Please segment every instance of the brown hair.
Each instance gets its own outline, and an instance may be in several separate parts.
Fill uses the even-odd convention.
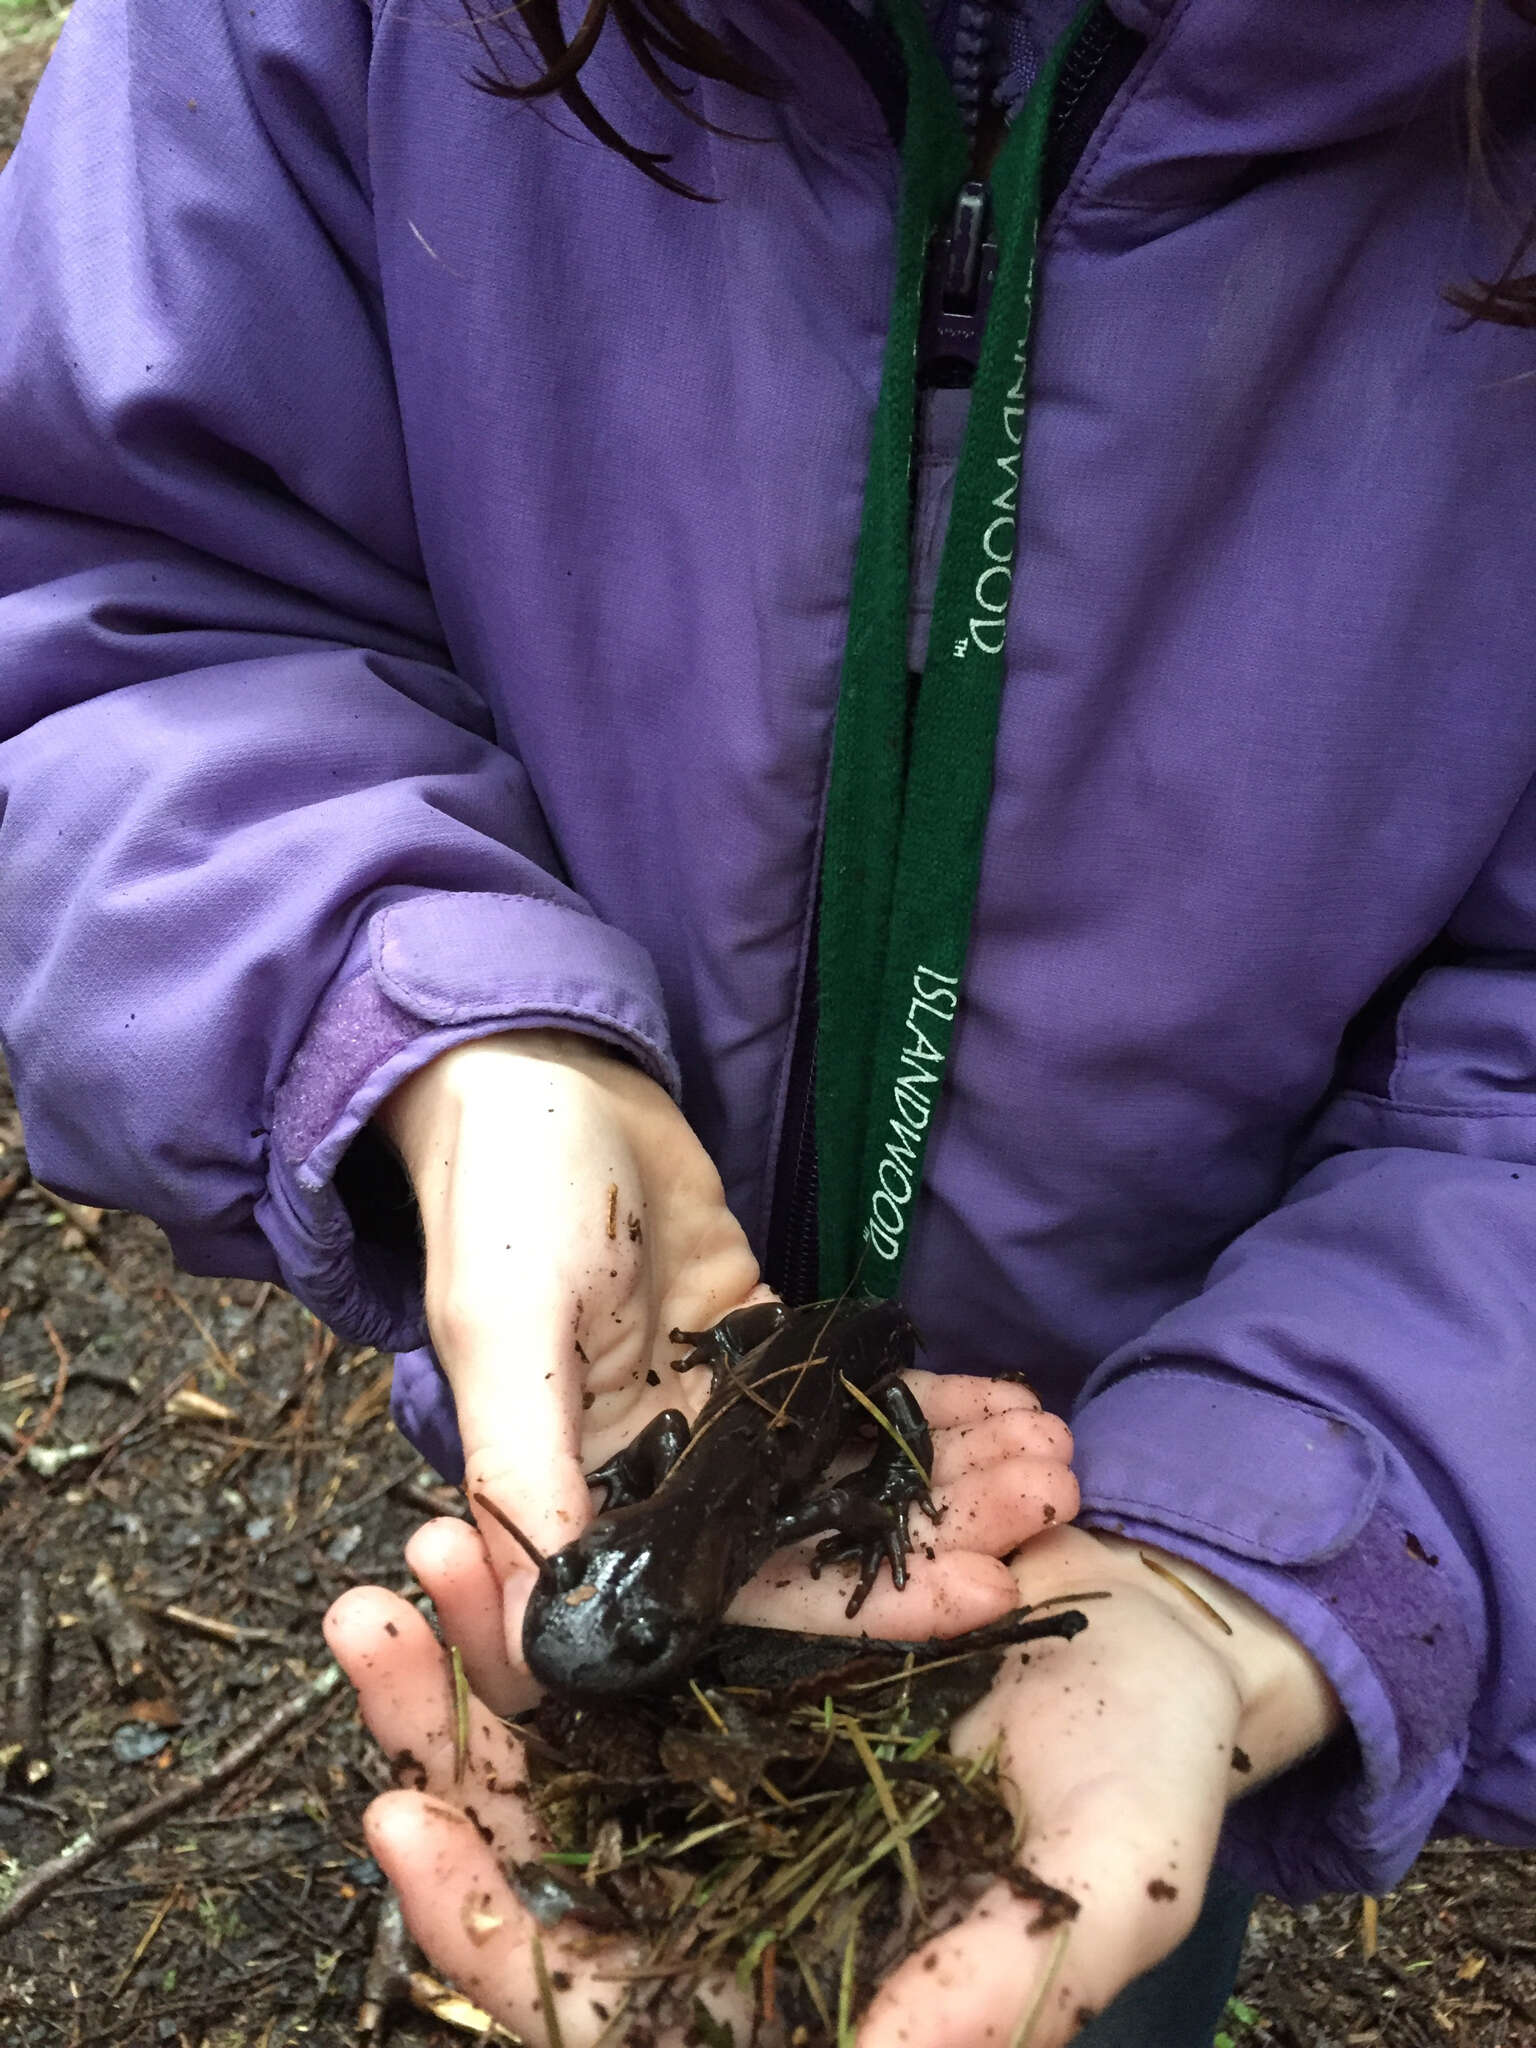
[[[620,135],[590,101],[578,77],[611,17],[642,72],[671,106],[711,133],[730,136],[685,104],[691,88],[668,74],[663,64],[728,83],[758,97],[778,97],[783,89],[734,54],[728,45],[693,19],[677,0],[589,0],[586,13],[569,42],[565,39],[557,0],[515,0],[489,17],[476,13],[474,0],[461,0],[490,68],[474,72],[474,84],[494,97],[523,101],[557,95],[585,129],[655,182],[689,199],[705,198],[666,171],[668,153],[645,149]],[[1469,318],[1518,327],[1536,327],[1536,270],[1526,267],[1536,245],[1535,213],[1527,221],[1506,264],[1496,277],[1446,288],[1445,298]],[[1481,34],[1484,0],[1476,0],[1468,74],[1468,129],[1472,161],[1490,197],[1500,198],[1500,182],[1494,167],[1480,75]],[[486,31],[493,25],[509,26],[513,16],[523,25],[546,68],[530,82],[516,82],[507,73]],[[1536,0],[1505,0],[1513,12],[1536,27]]]
[[[1498,276],[1448,288],[1444,297],[1472,320],[1484,320],[1512,327],[1536,327],[1536,270],[1528,266],[1536,241],[1536,214],[1528,214],[1507,260]],[[1506,215],[1513,210],[1508,178],[1497,158],[1480,75],[1481,37],[1485,0],[1476,0],[1467,83],[1467,129],[1472,167],[1485,198]],[[1512,12],[1536,27],[1536,0],[1506,0]]]
[[[487,17],[476,12],[473,0],[461,1],[490,68],[473,73],[475,86],[497,98],[525,101],[557,95],[586,130],[656,183],[692,200],[705,198],[665,170],[670,154],[643,148],[621,135],[593,105],[578,77],[611,17],[643,74],[671,106],[710,133],[748,140],[707,121],[685,103],[691,89],[662,68],[669,64],[701,77],[720,80],[759,97],[779,97],[781,88],[735,54],[727,44],[691,18],[677,0],[588,0],[586,13],[568,43],[560,20],[558,0],[518,0]],[[513,16],[526,30],[546,69],[531,81],[519,83],[509,76],[486,31],[494,24],[510,26]]]

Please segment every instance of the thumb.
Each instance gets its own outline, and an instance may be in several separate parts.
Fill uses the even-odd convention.
[[[515,1530],[540,1554],[550,1554],[575,1538],[591,1517],[592,1507],[581,1464],[581,1420],[585,1370],[575,1339],[572,1305],[552,1296],[537,1304],[520,1301],[518,1316],[504,1318],[495,1329],[460,1333],[442,1361],[454,1393],[465,1464],[464,1488],[498,1577],[504,1581],[532,1574],[534,1563]]]

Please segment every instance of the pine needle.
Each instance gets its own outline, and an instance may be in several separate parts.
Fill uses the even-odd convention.
[[[564,2048],[563,2037],[554,2000],[554,1993],[539,1932],[536,1927],[531,1933],[531,1953],[538,1990],[542,2020],[548,2048]]]
[[[870,1779],[881,1808],[892,1830],[895,1848],[919,1916],[926,1918],[925,1904],[914,1858],[903,1828],[903,1820],[888,1781],[860,1723],[852,1716],[844,1718],[843,1727]]]
[[[852,2006],[859,1921],[859,1917],[856,1911],[852,1918],[844,1951],[840,1981],[836,2030],[837,2048],[856,2048],[855,2034],[852,2022]]]
[[[1059,1974],[1072,1928],[1067,1924],[1060,1927],[1046,1972],[1034,1999],[1021,2018],[1019,2025],[1010,2039],[1009,2048],[1028,2048],[1046,2002]]]
[[[1140,1561],[1155,1575],[1174,1586],[1191,1603],[1230,1638],[1234,1633],[1232,1627],[1216,1608],[1176,1573],[1144,1551],[1139,1551]]]
[[[690,1676],[688,1683],[690,1690],[708,1719],[719,1732],[726,1733],[727,1727],[725,1722],[696,1680]]]
[[[469,1740],[470,1697],[460,1651],[456,1645],[449,1648],[454,1700],[454,1754],[453,1779],[455,1784],[462,1783],[466,1772]]]
[[[808,1996],[817,2013],[826,2036],[831,2037],[834,2031],[834,2021],[814,1972],[806,1960],[799,1946],[789,1941],[787,1945],[798,1970]]]
[[[839,1374],[839,1380],[846,1392],[864,1409],[899,1448],[922,1480],[926,1490],[931,1490],[932,1478],[906,1439],[874,1401],[843,1374]]]

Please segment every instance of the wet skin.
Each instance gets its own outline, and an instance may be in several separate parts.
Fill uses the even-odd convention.
[[[893,1303],[842,1302],[794,1308],[764,1302],[734,1311],[706,1332],[673,1334],[694,1347],[678,1369],[708,1365],[712,1390],[691,1434],[681,1410],[667,1410],[591,1479],[607,1489],[607,1505],[582,1536],[544,1562],[526,1612],[522,1649],[532,1674],[544,1685],[593,1696],[659,1688],[681,1679],[702,1652],[731,1599],[778,1547],[827,1530],[812,1567],[855,1558],[861,1569],[846,1612],[855,1615],[885,1562],[898,1586],[906,1583],[907,1511],[915,1500],[932,1513],[927,1480],[932,1454],[927,1425],[899,1374],[914,1361],[915,1335],[905,1313]],[[888,1422],[869,1464],[837,1485],[817,1485],[830,1460],[872,1419],[850,1386],[874,1403]]]

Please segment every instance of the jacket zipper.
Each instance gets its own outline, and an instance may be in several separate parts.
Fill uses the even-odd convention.
[[[791,1305],[815,1299],[819,1285],[818,1181],[814,1119],[818,989],[816,971],[818,872],[812,881],[812,922],[793,1037],[763,1265],[766,1281]],[[978,179],[963,185],[949,232],[932,250],[920,353],[920,382],[968,386],[973,381],[996,265],[985,183]],[[1101,4],[1091,16],[1069,55],[1058,84],[1043,174],[1042,219],[1047,218],[1069,182],[1097,126],[1145,47],[1143,39],[1125,27]],[[967,129],[974,139],[979,125],[986,39],[985,0],[972,0],[962,17],[956,90]],[[826,0],[813,8],[825,20]]]

